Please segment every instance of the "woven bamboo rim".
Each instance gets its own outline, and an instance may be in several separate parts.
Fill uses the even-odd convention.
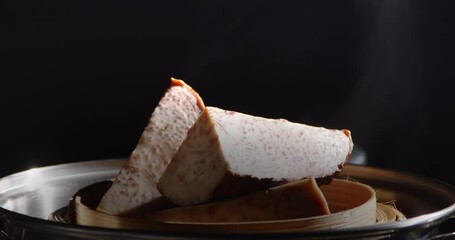
[[[135,229],[166,232],[181,232],[185,233],[198,232],[230,232],[234,233],[257,232],[274,232],[293,231],[316,230],[338,229],[373,225],[379,223],[398,221],[405,219],[404,215],[396,209],[393,203],[377,203],[375,190],[369,186],[361,183],[343,179],[334,179],[331,184],[321,186],[320,188],[326,198],[332,214],[326,215],[295,219],[268,221],[243,222],[225,223],[197,223],[145,221],[145,220],[110,215],[98,212],[90,208],[83,204],[83,196],[76,196],[74,200],[75,220],[77,224],[82,225],[118,229]],[[99,194],[99,192],[93,192],[93,194]]]

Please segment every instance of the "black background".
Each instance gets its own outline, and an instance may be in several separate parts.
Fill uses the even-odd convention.
[[[268,117],[279,118],[333,128],[347,128],[351,130],[355,144],[367,151],[369,165],[422,174],[454,184],[454,96],[453,92],[455,40],[453,5],[450,1],[413,1],[409,0],[359,1],[199,1],[195,2],[155,1],[74,1],[38,1],[32,2],[1,0],[0,11],[1,91],[0,95],[1,113],[0,124],[1,176],[30,168],[61,163],[128,156],[133,149],[154,107],[168,86],[170,76],[183,79],[200,93],[207,105]]]

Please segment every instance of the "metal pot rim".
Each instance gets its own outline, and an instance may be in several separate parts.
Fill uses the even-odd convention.
[[[279,236],[282,237],[323,237],[323,239],[329,239],[334,236],[338,237],[361,236],[365,237],[370,236],[381,236],[395,234],[398,232],[411,232],[420,229],[432,228],[447,220],[455,215],[455,189],[448,184],[433,179],[429,179],[413,174],[396,172],[391,170],[364,166],[351,165],[347,167],[359,171],[374,171],[380,174],[386,173],[401,178],[416,179],[447,192],[447,196],[451,199],[452,203],[439,210],[433,212],[410,218],[406,220],[392,223],[384,223],[366,227],[361,227],[345,229],[336,229],[328,231],[319,231],[276,233],[268,233],[267,237]],[[0,219],[4,224],[7,232],[12,232],[11,228],[20,226],[24,229],[29,229],[42,232],[63,234],[66,236],[99,236],[117,236],[132,237],[139,239],[153,236],[158,237],[179,237],[179,234],[166,232],[148,232],[132,230],[117,230],[83,226],[55,222],[20,213],[7,209],[0,205]],[[125,159],[108,159],[55,165],[21,172],[10,175],[0,179],[0,186],[7,180],[18,183],[18,181],[31,171],[59,171],[64,174],[65,169],[76,169],[76,172],[83,175],[85,170],[90,169],[96,174],[101,175],[102,180],[106,179],[106,175],[115,175]],[[218,235],[213,233],[207,234],[192,234],[192,237],[213,237]],[[240,233],[241,236],[264,236],[260,233]],[[223,237],[232,236],[239,236],[239,233],[220,233]],[[8,190],[3,190],[0,194],[0,203],[5,200],[2,195],[7,194]],[[19,186],[9,186],[13,188]]]

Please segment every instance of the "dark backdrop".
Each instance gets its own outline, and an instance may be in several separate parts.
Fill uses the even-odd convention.
[[[23,1],[1,0],[0,7],[1,94],[0,145],[2,166],[0,176],[34,167],[69,162],[121,157],[127,157],[134,147],[153,109],[167,87],[171,76],[182,78],[199,92],[208,105],[269,117],[283,118],[304,123],[351,130],[355,144],[366,151],[370,165],[418,173],[454,184],[453,164],[454,140],[454,99],[453,95],[455,39],[453,5],[448,1],[414,1],[408,0],[360,1],[196,1],[192,2],[156,1],[110,1],[102,3],[97,1],[38,1],[27,4]]]

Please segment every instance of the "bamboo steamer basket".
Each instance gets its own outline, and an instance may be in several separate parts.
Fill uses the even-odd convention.
[[[149,221],[141,219],[130,218],[110,215],[98,212],[94,210],[99,200],[94,202],[93,198],[100,199],[104,191],[100,191],[96,186],[92,186],[82,193],[76,196],[74,200],[75,216],[76,223],[81,225],[107,228],[122,229],[136,229],[154,231],[165,231],[186,233],[191,232],[272,232],[295,231],[320,230],[337,229],[359,227],[373,225],[377,222],[388,222],[397,220],[396,215],[398,211],[390,205],[382,204],[378,207],[375,190],[369,186],[361,183],[343,179],[334,179],[330,184],[321,186],[321,191],[325,196],[332,214],[304,218],[280,220],[266,221],[235,222],[221,223],[195,222],[171,222]]]

